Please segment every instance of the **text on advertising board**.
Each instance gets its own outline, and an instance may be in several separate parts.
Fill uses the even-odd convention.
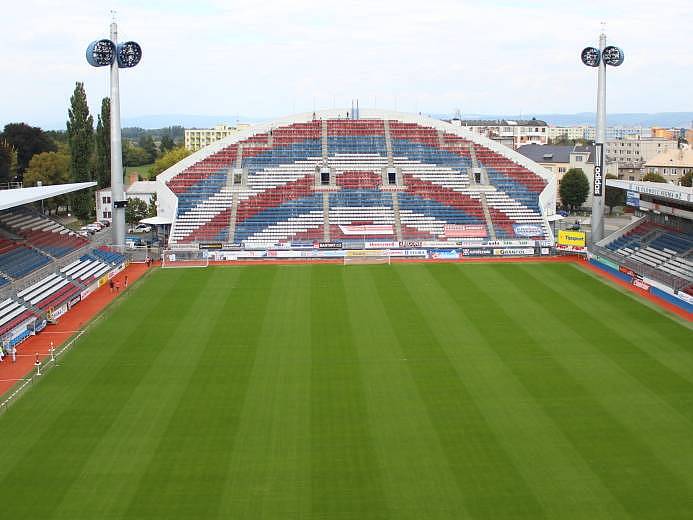
[[[603,195],[603,143],[595,143],[595,148],[594,181],[594,190],[593,194],[598,197]]]

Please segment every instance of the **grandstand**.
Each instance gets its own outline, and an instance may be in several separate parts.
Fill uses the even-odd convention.
[[[544,169],[511,150],[466,129],[424,117],[391,112],[363,110],[360,119],[347,119],[345,111],[328,111],[302,115],[257,126],[208,146],[158,176],[159,215],[169,218],[173,223],[169,240],[170,245],[218,243],[239,245],[246,248],[266,249],[298,241],[341,242],[372,240],[417,241],[455,245],[461,240],[470,238],[491,241],[534,240],[550,245],[554,239],[546,218],[555,211],[555,180]]]
[[[616,271],[618,275],[633,283],[683,307],[690,312],[693,308],[693,189],[684,187],[644,182],[631,182],[609,179],[608,185],[627,190],[626,202],[638,218],[630,224],[602,240],[593,247],[590,256],[592,261],[601,267]]]
[[[28,337],[41,331],[48,321],[56,319],[74,306],[121,268],[125,257],[104,247],[95,247],[87,240],[56,221],[31,208],[28,203],[89,186],[95,183],[79,184],[5,190],[0,192],[0,270],[0,340],[6,349],[17,345]]]

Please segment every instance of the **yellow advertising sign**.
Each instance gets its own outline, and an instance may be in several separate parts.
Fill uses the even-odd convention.
[[[576,247],[585,247],[586,243],[586,232],[578,231],[558,230],[558,244]]]

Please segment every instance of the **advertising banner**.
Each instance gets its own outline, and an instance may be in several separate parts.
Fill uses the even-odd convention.
[[[394,235],[393,226],[389,225],[365,224],[367,225],[339,225],[341,232],[346,235]]]
[[[357,257],[378,256],[383,256],[387,255],[387,250],[347,250],[345,256],[350,257]]]
[[[525,256],[534,254],[534,248],[504,248],[502,249],[493,249],[493,256]]]
[[[459,238],[478,237],[482,238],[487,236],[487,229],[485,225],[468,225],[448,224],[444,224],[444,236],[447,238]]]
[[[493,250],[489,248],[463,248],[462,251],[462,256],[490,256],[493,254]]]
[[[223,244],[219,242],[220,243],[203,243],[199,244],[199,249],[205,249],[209,250],[218,249],[222,249]]]
[[[395,248],[399,247],[399,243],[395,241],[365,241],[364,244],[364,248],[369,249],[380,249]]]
[[[638,278],[634,278],[632,282],[634,286],[644,290],[649,291],[650,287],[650,285],[649,285],[640,279]]]
[[[627,190],[626,193],[626,205],[638,208],[640,207],[640,193],[632,191]]]
[[[633,278],[637,278],[638,276],[635,272],[628,268],[624,266],[619,266],[618,269],[620,272],[625,274]]]
[[[407,248],[418,248],[422,247],[422,241],[401,241],[394,247]]]
[[[421,257],[426,258],[428,255],[428,251],[421,249],[396,249],[388,251],[389,256],[396,257]]]
[[[603,143],[595,143],[594,176],[593,194],[595,197],[599,197],[603,196],[604,190],[603,156]]]
[[[68,309],[72,308],[75,305],[81,301],[81,296],[78,294],[72,298],[68,301]]]
[[[342,247],[342,243],[340,242],[320,242],[318,246],[319,246],[319,249],[341,249]]]
[[[526,237],[543,236],[544,232],[542,226],[534,224],[513,224],[513,228],[515,235],[520,236]]]
[[[67,304],[64,304],[59,307],[52,310],[50,314],[50,317],[54,320],[60,317],[66,313],[68,309],[67,308]]]
[[[586,246],[586,233],[581,231],[558,230],[558,245],[570,246],[574,247],[583,248]]]
[[[460,259],[460,252],[457,250],[431,250],[430,253],[430,257],[434,259]]]
[[[615,270],[619,270],[619,265],[615,262],[606,258],[601,257],[597,255],[594,255],[593,258],[597,261]]]

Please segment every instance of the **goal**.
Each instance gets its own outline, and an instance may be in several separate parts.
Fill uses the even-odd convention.
[[[344,256],[344,265],[352,265],[375,264],[389,264],[391,263],[389,255],[371,255],[367,256]]]
[[[209,265],[208,252],[195,249],[170,249],[162,251],[162,268],[177,268],[206,267]]]

